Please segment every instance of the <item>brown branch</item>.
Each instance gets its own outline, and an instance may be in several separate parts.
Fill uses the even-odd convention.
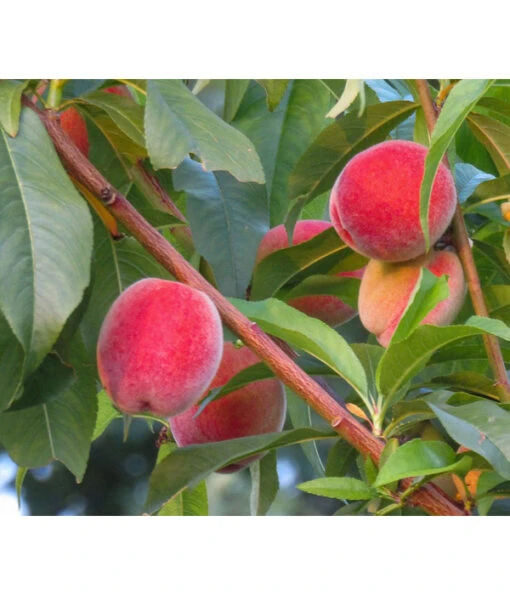
[[[226,298],[212,286],[162,237],[102,175],[81,153],[68,138],[60,127],[58,115],[49,110],[43,111],[24,102],[39,115],[47,130],[64,165],[69,172],[93,193],[100,198],[109,210],[155,259],[180,281],[205,293],[213,300],[225,324],[268,365],[283,382],[299,395],[349,443],[358,451],[378,463],[384,444],[329,395],[324,389],[301,369],[271,338],[233,306]],[[468,514],[433,485],[429,484],[416,491],[409,500],[412,505],[421,507],[430,514],[450,516]],[[410,480],[402,483],[408,487]]]
[[[460,203],[458,201],[453,219],[454,243],[463,266],[471,299],[475,313],[480,316],[489,317],[488,309],[486,304],[471,248],[470,241]],[[483,339],[488,358],[501,395],[501,401],[510,403],[510,387],[505,364],[498,340],[495,336],[483,334]],[[416,80],[416,84],[430,134],[433,130],[438,117],[427,81],[423,80]],[[445,154],[444,161],[448,167],[447,157]]]

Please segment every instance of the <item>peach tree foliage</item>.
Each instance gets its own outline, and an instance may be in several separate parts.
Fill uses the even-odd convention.
[[[339,514],[400,514],[414,511],[423,490],[441,484],[458,511],[487,514],[495,501],[507,498],[510,463],[508,388],[497,375],[484,336],[496,337],[501,361],[510,361],[510,234],[501,206],[510,196],[510,86],[505,80],[428,81],[427,89],[441,111],[432,134],[428,133],[427,107],[415,80],[366,80],[351,103],[344,99],[345,80],[153,80],[71,80],[67,81],[3,80],[0,84],[0,443],[19,467],[17,486],[20,492],[26,470],[60,460],[80,482],[86,472],[91,445],[120,413],[99,384],[95,350],[102,322],[115,299],[134,282],[148,277],[175,278],[157,256],[143,246],[135,229],[117,219],[113,208],[87,185],[82,162],[73,170],[48,127],[45,109],[61,112],[73,107],[85,122],[89,144],[87,160],[214,289],[281,345],[306,374],[326,386],[334,401],[371,436],[381,450],[375,461],[362,447],[365,434],[339,434],[334,421],[311,411],[313,403],[287,385],[287,420],[283,431],[178,448],[165,428],[168,421],[143,413],[160,447],[143,511],[150,514],[208,514],[206,479],[213,471],[264,452],[251,466],[253,514],[266,514],[278,491],[277,453],[291,444],[300,444],[315,470],[316,478],[299,486],[303,491],[338,500]],[[283,223],[290,234],[299,219],[328,219],[329,192],[343,168],[358,152],[388,139],[413,140],[429,147],[421,190],[420,223],[427,242],[430,195],[434,174],[447,154],[470,241],[476,271],[489,316],[484,316],[468,297],[454,323],[440,327],[419,324],[447,293],[446,280],[421,272],[390,345],[383,349],[356,319],[333,328],[285,304],[295,296],[334,295],[356,309],[360,280],[337,275],[363,267],[368,261],[343,243],[332,228],[256,262],[257,249],[267,230]],[[262,362],[247,368],[207,394],[198,409],[257,380],[275,377],[271,367]],[[225,341],[240,338],[224,323]]]

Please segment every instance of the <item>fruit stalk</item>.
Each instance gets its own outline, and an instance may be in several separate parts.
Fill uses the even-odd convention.
[[[486,304],[471,248],[469,237],[461,207],[458,201],[453,219],[454,243],[463,266],[468,288],[475,313],[480,316],[489,317],[488,309]],[[490,365],[500,391],[502,402],[510,402],[510,385],[503,356],[500,347],[498,339],[491,335],[483,335],[485,347]],[[423,79],[418,79],[416,84],[430,134],[433,130],[438,117],[427,81]],[[445,154],[444,161],[448,167],[448,161]]]
[[[226,325],[268,365],[283,382],[299,395],[322,417],[334,428],[336,432],[364,456],[370,456],[374,462],[378,463],[384,444],[337,402],[316,382],[309,376],[265,333],[240,312],[196,271],[172,245],[139,214],[124,196],[115,189],[75,146],[62,131],[57,114],[51,110],[40,110],[24,97],[23,103],[38,114],[46,128],[64,165],[69,172],[100,199],[109,210],[155,259],[180,281],[204,292],[212,299]],[[420,507],[431,515],[458,516],[468,514],[434,485],[429,484],[418,490],[408,500],[411,505]],[[400,482],[404,490],[412,483],[410,479]]]

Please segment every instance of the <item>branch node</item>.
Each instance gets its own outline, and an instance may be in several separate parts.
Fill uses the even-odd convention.
[[[100,195],[101,198],[105,205],[111,205],[116,201],[117,197],[117,196],[113,191],[111,187],[107,186],[101,190]]]
[[[335,429],[341,425],[345,420],[345,418],[340,416],[336,416],[331,422],[331,426]]]

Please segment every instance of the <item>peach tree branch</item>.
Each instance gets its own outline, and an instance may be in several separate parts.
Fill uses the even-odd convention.
[[[363,455],[370,457],[377,465],[385,443],[376,437],[333,398],[313,379],[309,376],[265,333],[238,310],[218,291],[204,279],[168,241],[149,224],[121,193],[117,191],[74,145],[60,127],[58,114],[50,110],[41,110],[24,98],[23,103],[37,113],[45,126],[67,171],[99,198],[116,219],[131,233],[150,254],[178,280],[207,294],[213,301],[224,323],[269,366],[282,381],[309,404],[344,439]],[[412,494],[408,501],[411,505],[419,507],[433,515],[455,516],[468,514],[433,484],[427,484]],[[405,491],[412,483],[411,478],[400,482]]]

